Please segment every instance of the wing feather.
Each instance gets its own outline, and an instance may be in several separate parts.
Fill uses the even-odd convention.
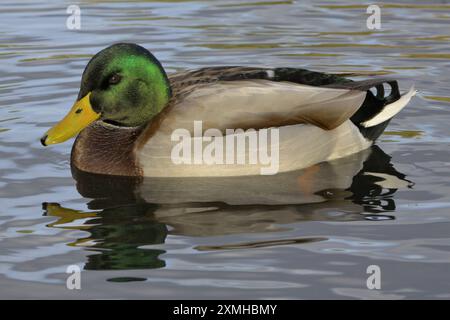
[[[317,87],[286,82],[277,82],[266,80],[244,80],[240,81],[222,81],[202,87],[192,91],[176,104],[170,107],[170,111],[166,113],[158,130],[172,131],[178,128],[191,129],[195,120],[203,120],[203,129],[214,128],[221,130],[239,128],[243,129],[252,128],[256,129],[298,124],[311,124],[326,130],[334,129],[350,118],[359,108],[362,104],[366,95],[366,91]]]

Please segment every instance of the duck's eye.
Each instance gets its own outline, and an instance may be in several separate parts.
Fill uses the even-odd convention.
[[[112,84],[116,84],[120,82],[121,78],[122,77],[118,74],[114,74],[108,79],[108,83],[114,85]]]

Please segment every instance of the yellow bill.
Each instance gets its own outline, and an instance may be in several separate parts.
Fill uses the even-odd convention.
[[[41,143],[45,146],[52,144],[55,144],[63,142],[78,134],[80,131],[99,118],[100,114],[95,112],[92,108],[89,98],[91,93],[88,93],[86,96],[76,102],[68,114],[58,123],[46,132],[41,139]]]

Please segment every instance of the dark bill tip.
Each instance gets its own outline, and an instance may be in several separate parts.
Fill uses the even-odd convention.
[[[48,135],[44,135],[40,140],[40,141],[43,146],[47,146],[46,142],[47,136]]]

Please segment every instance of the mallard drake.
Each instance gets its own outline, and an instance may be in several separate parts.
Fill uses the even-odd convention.
[[[120,43],[111,46],[99,52],[90,60],[83,73],[77,101],[63,120],[47,131],[41,139],[41,143],[45,146],[62,142],[78,134],[72,149],[71,167],[84,172],[109,175],[147,177],[232,176],[260,175],[263,163],[177,163],[172,159],[175,143],[172,135],[179,128],[191,134],[191,143],[195,144],[194,123],[201,120],[203,134],[210,129],[215,130],[215,139],[226,139],[229,129],[243,129],[232,133],[238,138],[253,129],[257,132],[277,130],[278,172],[285,172],[309,167],[315,164],[343,157],[370,147],[386,127],[390,119],[406,105],[415,93],[413,87],[406,94],[400,95],[397,81],[389,79],[374,79],[362,81],[353,81],[343,77],[295,68],[264,68],[231,66],[206,68],[167,75],[159,61],[146,49],[136,44]],[[385,95],[385,86],[390,86],[390,93]],[[246,150],[243,156],[248,157],[250,151]]]

